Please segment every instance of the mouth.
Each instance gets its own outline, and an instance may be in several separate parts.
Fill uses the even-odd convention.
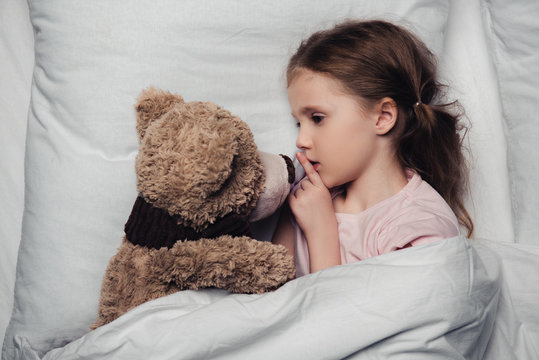
[[[318,169],[320,165],[320,163],[315,161],[310,161],[311,164],[315,170],[319,170]]]
[[[303,153],[306,158],[312,166],[313,167],[316,172],[321,164],[317,161],[312,160],[307,154]]]

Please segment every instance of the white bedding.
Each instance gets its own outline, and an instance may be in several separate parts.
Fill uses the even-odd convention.
[[[322,0],[264,1],[250,0],[210,1],[142,0],[130,3],[113,0],[58,0],[50,3],[37,0],[0,0],[0,174],[0,242],[0,338],[6,333],[1,359],[38,358],[56,347],[47,357],[111,351],[110,355],[137,350],[137,354],[154,350],[168,338],[158,337],[162,328],[181,335],[183,330],[175,320],[188,322],[201,331],[200,346],[219,336],[218,323],[204,313],[217,314],[220,320],[238,327],[208,349],[221,356],[273,346],[268,354],[295,349],[275,344],[291,337],[300,349],[335,358],[368,345],[371,334],[386,340],[356,355],[368,357],[379,351],[404,351],[402,346],[421,344],[396,341],[429,328],[429,337],[444,333],[443,322],[422,323],[430,317],[445,313],[410,311],[419,317],[403,318],[416,324],[396,337],[385,338],[402,323],[377,326],[377,334],[356,324],[338,321],[355,329],[350,333],[331,332],[327,338],[344,341],[335,350],[310,337],[331,327],[324,315],[344,316],[324,305],[336,304],[361,317],[376,298],[391,302],[393,292],[402,290],[399,284],[351,287],[352,277],[369,280],[391,274],[392,268],[382,265],[405,256],[397,254],[335,269],[295,281],[276,292],[263,296],[228,296],[218,291],[177,294],[145,305],[99,331],[85,335],[96,314],[101,279],[108,261],[121,241],[123,227],[135,196],[133,164],[137,146],[132,105],[141,88],[151,85],[181,93],[188,100],[209,100],[219,103],[248,122],[262,151],[293,153],[295,130],[286,101],[283,73],[288,56],[306,34],[348,17],[379,17],[400,22],[416,31],[439,57],[441,77],[452,87],[451,95],[461,100],[472,127],[469,134],[472,197],[468,201],[478,238],[488,239],[463,252],[446,245],[464,259],[482,259],[488,270],[477,275],[488,286],[477,290],[480,295],[499,289],[499,305],[496,313],[487,298],[468,318],[450,320],[470,322],[483,310],[485,327],[469,332],[464,328],[453,333],[479,339],[476,344],[462,343],[479,353],[486,343],[485,359],[538,359],[539,337],[539,261],[539,156],[537,151],[539,100],[539,3],[535,0],[344,0],[337,2]],[[405,299],[426,299],[428,278],[408,267],[420,286]],[[343,297],[363,300],[359,307],[329,294],[342,286],[354,289]],[[445,280],[445,284],[464,286],[462,272],[450,262],[433,277],[457,271],[461,283]],[[269,239],[273,218],[255,228],[261,238]],[[448,302],[446,317],[450,318],[460,304]],[[436,299],[426,305],[437,309],[449,299]],[[497,318],[487,345],[488,320]],[[262,322],[251,321],[253,308],[260,312]],[[342,281],[325,282],[336,274],[345,275]],[[406,304],[393,310],[402,318]],[[413,277],[401,283],[410,287]],[[216,337],[204,336],[209,328]],[[439,285],[433,291],[448,291]],[[243,330],[251,336],[244,342]],[[432,344],[450,346],[441,340]],[[384,286],[396,286],[390,293]],[[187,348],[196,351],[195,342]]]
[[[0,142],[1,146],[0,157],[0,200],[3,205],[0,210],[0,241],[1,245],[0,258],[0,338],[3,338],[11,313],[15,279],[15,268],[19,243],[21,236],[22,219],[24,204],[24,165],[26,125],[30,95],[30,88],[34,61],[33,46],[33,35],[28,12],[28,6],[25,1],[15,0],[1,0],[0,5],[0,106]]]
[[[222,290],[185,291],[147,303],[131,311],[115,321],[92,332],[62,348],[49,352],[42,359],[121,359],[144,358],[175,359],[318,359],[368,358],[459,359],[481,359],[490,339],[497,320],[504,323],[511,319],[496,316],[501,290],[500,266],[495,255],[484,247],[474,248],[464,239],[459,237],[370,259],[362,262],[337,267],[292,281],[275,292],[262,295],[231,295]],[[524,332],[514,353],[530,354],[533,349]],[[39,359],[23,339],[19,343],[27,359]]]

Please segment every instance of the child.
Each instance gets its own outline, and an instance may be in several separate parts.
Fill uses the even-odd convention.
[[[289,212],[284,210],[272,242],[283,245],[296,257],[297,277],[332,266],[360,260],[392,251],[459,235],[459,224],[466,228],[469,237],[473,231],[473,223],[463,204],[463,198],[467,176],[458,116],[451,114],[450,109],[455,103],[441,105],[441,87],[436,78],[436,65],[434,56],[422,42],[405,29],[384,21],[348,21],[329,30],[317,32],[301,44],[290,60],[287,71],[288,95],[292,113],[299,127],[296,145],[301,150],[296,156],[307,175],[292,191],[287,201],[293,216],[289,222]]]

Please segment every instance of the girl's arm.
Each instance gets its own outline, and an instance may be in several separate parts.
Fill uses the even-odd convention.
[[[285,204],[282,209],[280,215],[277,227],[272,239],[272,243],[282,245],[287,249],[289,254],[294,257],[295,255],[294,230],[289,218],[290,216],[289,211],[289,207]]]
[[[328,226],[326,232],[316,232],[311,235],[305,235],[308,245],[310,265],[310,271],[311,273],[341,264],[340,247],[337,230],[334,231]]]
[[[319,175],[304,155],[298,152],[297,158],[305,170],[307,177],[301,183],[301,185],[294,194],[289,195],[288,200],[289,204],[298,224],[304,233],[308,244],[310,263],[310,269],[311,273],[336,265],[341,265],[340,248],[340,244],[338,234],[338,225],[333,206],[331,195]]]

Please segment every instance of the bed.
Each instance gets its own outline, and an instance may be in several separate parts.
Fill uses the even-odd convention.
[[[316,359],[437,359],[539,359],[539,158],[536,145],[539,133],[539,24],[539,2],[530,0],[431,0],[253,1],[141,0],[130,2],[107,0],[58,0],[53,2],[4,0],[0,4],[0,56],[2,62],[0,88],[1,195],[0,226],[0,334],[4,339],[1,359],[245,359],[249,358]],[[441,76],[464,107],[471,127],[468,140],[472,192],[467,204],[475,223],[475,238],[458,237],[332,268],[294,280],[273,292],[261,295],[233,295],[217,289],[181,292],[143,304],[109,324],[89,333],[96,315],[101,281],[108,261],[120,244],[124,225],[136,194],[133,166],[137,148],[133,103],[140,91],[150,85],[180,93],[187,100],[214,101],[248,122],[262,151],[293,155],[296,130],[287,105],[284,72],[287,60],[304,36],[347,18],[380,18],[394,21],[415,31],[439,57]],[[260,240],[268,240],[275,225],[275,216],[252,226]]]

